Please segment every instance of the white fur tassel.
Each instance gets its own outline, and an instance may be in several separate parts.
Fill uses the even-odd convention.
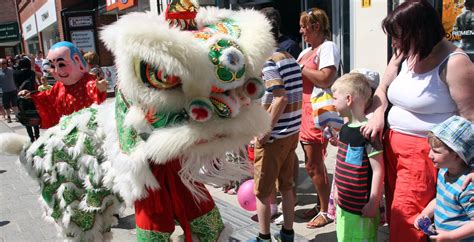
[[[107,160],[100,165],[104,171],[104,176],[103,181],[105,186],[113,189],[113,191],[121,195],[127,205],[133,207],[134,201],[147,197],[148,195],[146,188],[155,189],[159,189],[159,185],[151,172],[147,159],[143,152],[136,152],[141,146],[136,147],[134,152],[130,156],[121,152],[118,137],[117,130],[115,122],[110,122],[110,117],[114,116],[114,102],[100,106],[97,119],[99,125],[107,135],[104,143]],[[132,114],[129,111],[127,115]]]
[[[145,118],[145,115],[141,108],[140,108],[136,106],[132,105],[129,109],[125,117],[124,122],[124,126],[134,128],[139,134],[144,133],[149,133],[153,130],[149,124]]]
[[[14,133],[4,133],[0,135],[0,154],[11,155],[19,155],[25,146],[30,144],[29,138],[26,136],[21,135]]]
[[[183,183],[195,197],[198,202],[206,199],[206,197],[201,189],[193,184],[195,182],[208,183],[208,182],[220,185],[224,185],[229,181],[238,181],[250,175],[249,171],[249,167],[246,163],[238,164],[227,161],[224,156],[211,158],[212,157],[190,157],[184,158],[181,162],[182,167],[179,175]]]

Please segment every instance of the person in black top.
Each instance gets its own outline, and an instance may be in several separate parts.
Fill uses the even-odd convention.
[[[296,59],[297,59],[301,51],[300,47],[294,40],[280,32],[281,21],[281,17],[279,11],[276,9],[272,7],[267,7],[260,10],[267,18],[273,26],[278,29],[274,30],[278,33],[277,43],[278,41],[278,51],[285,51],[289,53]]]
[[[39,138],[40,133],[39,126],[39,116],[35,107],[34,103],[29,99],[19,98],[18,102],[18,106],[19,110],[18,117],[19,121],[25,126],[31,141],[32,142]],[[23,90],[27,90],[31,92],[37,92],[36,74],[31,68],[31,61],[27,58],[22,58],[19,63],[19,69],[14,71],[13,75],[15,83],[19,91]]]

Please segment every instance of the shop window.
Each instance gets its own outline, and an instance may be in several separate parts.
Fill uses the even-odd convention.
[[[39,40],[37,35],[31,38],[26,41],[27,43],[28,50],[27,53],[34,54],[40,49],[39,46]]]

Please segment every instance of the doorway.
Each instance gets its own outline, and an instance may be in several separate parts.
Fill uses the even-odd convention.
[[[350,32],[351,34],[350,18],[351,14],[350,7],[350,1],[328,0],[300,0],[300,5],[302,9],[306,10],[310,8],[318,8],[324,10],[328,16],[332,35],[332,40],[340,49],[341,59],[345,73],[349,72],[351,68],[351,39]],[[307,47],[306,43],[303,43],[303,48]]]

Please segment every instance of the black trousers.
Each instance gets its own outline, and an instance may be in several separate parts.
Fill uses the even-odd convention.
[[[40,130],[39,131],[39,126],[37,125],[33,126],[25,126],[28,134],[30,138],[31,142],[35,141],[35,139],[39,138]],[[34,129],[34,133],[33,131]]]

